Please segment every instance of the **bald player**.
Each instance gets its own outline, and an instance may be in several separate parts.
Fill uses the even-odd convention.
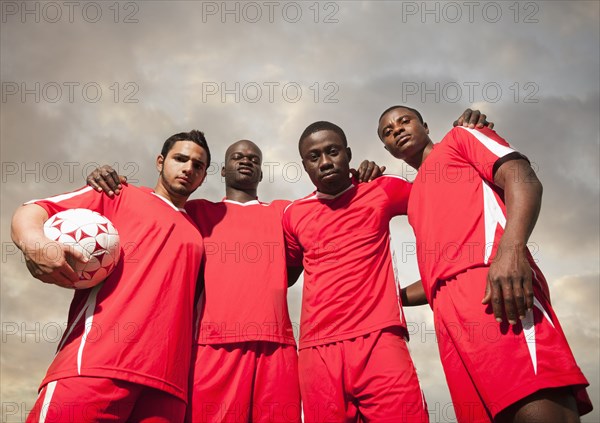
[[[280,199],[267,204],[259,200],[257,190],[262,177],[262,152],[254,142],[242,140],[233,144],[227,149],[221,175],[225,180],[225,196],[222,201],[193,200],[186,203],[186,209],[198,226],[205,240],[206,255],[202,264],[203,286],[198,303],[198,322],[196,344],[193,351],[194,360],[189,417],[191,422],[300,422],[300,396],[298,382],[296,345],[287,307],[287,287],[296,281],[302,269],[294,269],[293,274],[288,274],[281,221],[284,209],[290,202]]]

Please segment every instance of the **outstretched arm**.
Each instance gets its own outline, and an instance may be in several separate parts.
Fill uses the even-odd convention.
[[[27,268],[34,277],[46,283],[50,283],[69,288],[74,288],[74,283],[79,280],[78,275],[67,262],[66,256],[70,255],[75,259],[83,262],[87,261],[82,253],[66,245],[51,240],[46,237],[43,230],[43,224],[49,218],[45,209],[35,204],[28,204],[18,208],[13,217],[11,227],[11,236],[13,241],[24,254]]]
[[[501,322],[503,317],[503,309],[510,324],[516,324],[518,318],[523,319],[527,310],[531,310],[533,306],[533,293],[532,270],[527,259],[527,249],[526,245],[535,225],[540,211],[543,187],[529,163],[525,159],[509,160],[501,165],[494,176],[494,183],[504,190],[507,219],[503,236],[500,240],[496,254],[489,270],[485,295],[483,300],[484,304],[491,303],[496,320]]]

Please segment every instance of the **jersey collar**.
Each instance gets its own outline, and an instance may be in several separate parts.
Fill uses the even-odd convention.
[[[175,210],[181,212],[187,213],[185,209],[176,207],[171,201],[157,194],[153,191],[150,193],[152,194],[164,202]]]
[[[258,200],[259,199],[249,201],[244,203],[228,199],[225,196],[222,201],[227,203],[236,204],[242,206],[258,205],[262,203]]]
[[[355,187],[354,179],[351,184],[347,188],[340,192],[334,195],[332,195],[324,193],[317,191],[315,193],[316,198],[321,199],[334,199],[342,195],[348,191],[354,188],[356,188]]]

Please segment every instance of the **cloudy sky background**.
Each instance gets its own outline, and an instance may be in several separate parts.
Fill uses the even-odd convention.
[[[163,141],[172,134],[196,128],[206,132],[215,162],[206,184],[193,195],[218,201],[225,191],[217,172],[227,145],[241,138],[253,139],[264,150],[265,178],[258,192],[263,201],[298,198],[313,190],[309,180],[300,170],[296,144],[301,131],[314,120],[331,120],[345,129],[357,164],[363,156],[388,166],[388,171],[413,178],[415,173],[387,155],[375,134],[378,114],[390,104],[405,103],[421,109],[437,141],[466,107],[480,108],[495,122],[497,131],[531,159],[544,185],[543,209],[530,244],[550,284],[553,302],[576,358],[591,384],[589,392],[597,409],[583,421],[600,421],[599,360],[599,213],[600,11],[598,2],[454,2],[150,2],[48,2],[1,2],[0,56],[2,91],[0,130],[2,164],[1,209],[1,421],[21,421],[35,400],[37,389],[64,329],[71,292],[33,280],[10,241],[10,218],[15,208],[24,201],[76,189],[96,163],[109,163],[138,184],[153,186],[157,178],[153,163]],[[455,421],[439,360],[429,308],[406,309],[412,335],[411,348],[434,422]],[[419,278],[412,247],[414,240],[405,218],[397,218],[392,224],[395,248],[399,251],[401,279],[407,284]],[[293,320],[299,322],[301,283],[290,290],[289,302]]]

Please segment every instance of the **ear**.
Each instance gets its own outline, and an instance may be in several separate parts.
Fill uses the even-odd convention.
[[[346,152],[348,157],[348,161],[350,162],[352,158],[352,153],[350,147],[346,147]]]
[[[385,143],[383,146],[385,150],[389,151],[388,147]]]
[[[426,134],[429,134],[429,130],[428,126],[426,122],[424,122],[423,125],[425,129]]]
[[[259,182],[261,182],[263,178],[263,172],[261,169],[260,174]]]
[[[156,161],[156,168],[160,174],[161,171],[162,173],[164,162],[164,158],[162,155],[158,155]]]
[[[224,166],[221,168],[221,172],[220,172],[222,177],[225,177],[226,175],[225,167]]]
[[[304,161],[304,160],[301,161],[304,169],[307,173],[308,173],[306,165]]]

